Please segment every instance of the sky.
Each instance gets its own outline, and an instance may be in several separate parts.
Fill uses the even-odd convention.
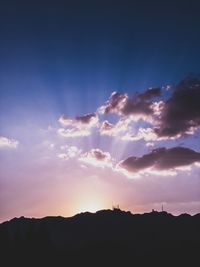
[[[36,1],[8,1],[0,2],[0,222],[19,216],[40,217],[51,215],[70,216],[79,212],[110,208],[114,205],[119,205],[123,209],[137,213],[148,212],[153,209],[160,210],[163,204],[165,210],[174,214],[187,213],[194,214],[200,212],[200,51],[200,1],[108,1]]]

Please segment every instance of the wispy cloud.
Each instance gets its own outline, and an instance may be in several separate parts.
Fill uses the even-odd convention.
[[[72,146],[64,145],[66,146],[61,146],[61,149],[62,153],[60,153],[56,156],[58,156],[58,158],[62,159],[67,160],[71,158],[74,158],[80,155],[82,151],[81,149],[80,149],[76,146]]]
[[[77,128],[67,129],[62,128],[58,129],[58,134],[63,137],[80,137],[89,136],[91,134],[90,130],[86,129],[81,129]]]
[[[5,148],[16,149],[18,147],[19,143],[20,142],[14,139],[10,139],[6,137],[0,136],[0,148]]]

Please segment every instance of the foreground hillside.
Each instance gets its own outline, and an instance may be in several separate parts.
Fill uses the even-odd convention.
[[[118,210],[103,210],[94,214],[90,213],[82,213],[70,218],[56,217],[46,217],[42,219],[16,218],[4,223],[0,224],[0,239],[1,259],[4,263],[4,266],[16,266],[20,265],[33,266],[114,266],[118,265],[123,266],[181,266],[185,265],[190,266],[198,266],[200,246],[200,214],[192,216],[186,214],[176,217],[164,212],[154,212],[141,215],[134,215],[129,212],[125,212]]]

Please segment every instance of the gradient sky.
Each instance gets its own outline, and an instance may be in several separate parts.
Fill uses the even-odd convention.
[[[200,149],[199,133],[200,121],[200,85],[199,77],[200,65],[200,5],[199,1],[62,1],[7,1],[0,3],[0,222],[16,216],[42,217],[48,215],[60,215],[67,216],[86,210],[93,211],[119,204],[122,209],[138,212],[149,211],[153,208],[160,210],[162,203],[167,211],[177,214],[187,212],[192,214],[200,212],[200,171],[199,167]]]

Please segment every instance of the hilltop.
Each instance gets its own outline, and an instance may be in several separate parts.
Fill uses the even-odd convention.
[[[64,262],[66,266],[128,266],[144,266],[152,264],[159,266],[169,266],[173,265],[180,266],[184,264],[191,265],[197,260],[200,246],[200,213],[193,216],[187,214],[183,214],[179,216],[174,216],[166,212],[154,212],[142,214],[135,214],[119,210],[102,210],[95,213],[82,213],[68,218],[60,217],[47,217],[39,219],[19,217],[0,224],[0,247],[5,265],[10,267],[12,263],[24,265],[57,266]]]

